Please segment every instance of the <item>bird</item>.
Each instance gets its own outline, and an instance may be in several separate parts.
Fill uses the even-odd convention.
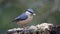
[[[33,9],[29,8],[30,9],[26,9],[25,12],[15,18],[14,18],[13,22],[14,20],[17,24],[23,26],[21,27],[26,27],[28,23],[32,21],[33,20],[33,16],[36,15]]]

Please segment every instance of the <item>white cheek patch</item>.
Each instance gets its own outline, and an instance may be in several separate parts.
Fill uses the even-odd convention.
[[[31,13],[27,11],[26,10],[26,14],[29,14],[30,16]]]

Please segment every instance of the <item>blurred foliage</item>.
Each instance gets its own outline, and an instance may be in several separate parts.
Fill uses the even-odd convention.
[[[39,24],[45,22],[49,23],[53,23],[57,25],[60,24],[60,20],[59,22],[60,18],[60,0],[0,0],[0,31],[2,31],[1,34],[4,34],[2,32],[7,30],[11,28],[16,28],[21,26],[19,26],[15,23],[11,21],[15,18],[15,17],[19,15],[23,12],[24,12],[24,10],[28,9],[26,8],[30,8],[34,9],[34,10],[36,13],[37,14],[34,18],[32,22],[33,23],[27,24],[30,25],[34,25]]]

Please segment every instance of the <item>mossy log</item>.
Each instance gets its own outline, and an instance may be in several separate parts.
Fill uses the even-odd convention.
[[[17,28],[9,29],[7,32],[7,34],[57,34],[58,29],[56,28],[59,28],[54,25],[49,23],[41,23],[43,24],[39,24],[35,26],[33,25],[25,29],[23,28]]]

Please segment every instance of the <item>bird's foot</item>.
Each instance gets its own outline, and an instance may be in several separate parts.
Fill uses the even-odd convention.
[[[25,27],[24,28],[23,26],[24,30],[29,30],[29,26]]]

